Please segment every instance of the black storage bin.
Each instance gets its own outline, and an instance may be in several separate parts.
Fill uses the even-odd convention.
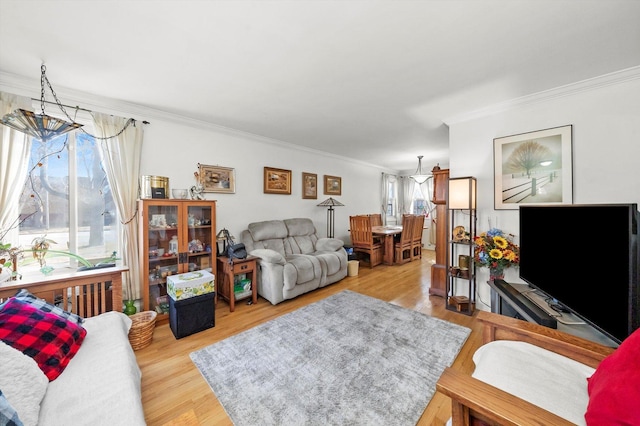
[[[215,294],[214,292],[177,301],[169,296],[169,313],[170,327],[174,335],[177,339],[208,329],[215,326],[215,306],[214,302]]]

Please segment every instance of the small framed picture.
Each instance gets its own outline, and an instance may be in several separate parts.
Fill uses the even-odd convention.
[[[158,227],[167,227],[167,222],[165,214],[152,214],[151,226]]]
[[[302,199],[317,199],[317,174],[302,172]]]
[[[264,167],[264,193],[273,194],[280,194],[291,195],[291,170],[281,169],[269,167]]]
[[[204,192],[229,193],[235,193],[235,169],[231,168],[198,164],[198,178],[200,183],[204,189]]]
[[[324,195],[341,195],[341,177],[326,175],[324,175]]]

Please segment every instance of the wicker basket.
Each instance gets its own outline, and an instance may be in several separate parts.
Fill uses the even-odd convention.
[[[151,344],[153,336],[157,314],[155,311],[145,311],[128,316],[132,321],[132,325],[129,334],[129,340],[133,349],[138,350],[146,347]]]

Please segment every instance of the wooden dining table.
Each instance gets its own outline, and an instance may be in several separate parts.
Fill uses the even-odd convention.
[[[400,234],[404,228],[400,225],[387,225],[383,226],[371,226],[373,236],[384,236],[383,243],[384,251],[383,260],[383,264],[390,265],[394,265],[394,235]]]

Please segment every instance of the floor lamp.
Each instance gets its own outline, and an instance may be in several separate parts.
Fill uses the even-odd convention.
[[[333,206],[343,206],[345,205],[336,200],[331,197],[317,205],[323,207],[328,206],[329,208],[327,212],[327,238],[334,238],[334,211]]]

